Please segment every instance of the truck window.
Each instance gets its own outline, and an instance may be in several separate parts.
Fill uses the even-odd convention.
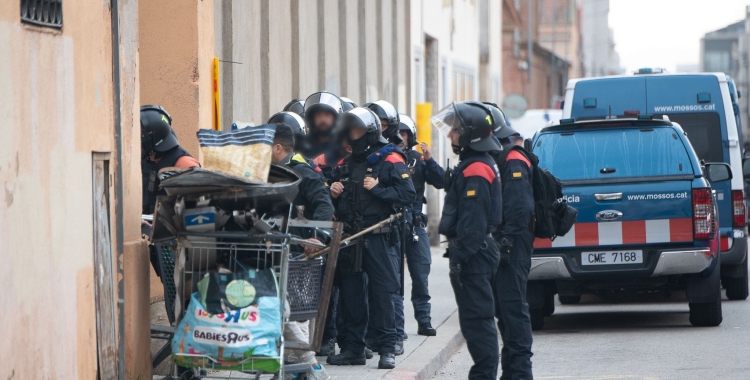
[[[539,166],[547,169],[563,181],[578,180],[621,179],[631,177],[659,177],[675,175],[693,175],[693,168],[686,148],[674,129],[666,127],[644,127],[621,129],[588,129],[569,131],[555,131],[541,134],[534,145],[534,153],[538,155],[540,160]]]
[[[724,162],[721,125],[719,114],[714,112],[706,113],[692,113],[672,114],[668,115],[671,121],[678,123],[687,134],[688,138],[696,153],[699,159],[709,162]]]

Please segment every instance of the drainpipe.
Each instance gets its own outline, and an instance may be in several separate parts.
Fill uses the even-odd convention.
[[[125,320],[124,286],[125,282],[124,271],[124,213],[123,196],[124,192],[123,183],[123,159],[121,94],[120,44],[119,21],[119,7],[118,0],[111,0],[111,23],[112,45],[114,126],[117,164],[115,171],[115,197],[116,201],[115,210],[116,250],[117,257],[118,295],[118,380],[125,380]]]

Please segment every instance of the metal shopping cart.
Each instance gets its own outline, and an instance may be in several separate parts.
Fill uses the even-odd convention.
[[[175,372],[192,372],[192,379],[224,379],[237,376],[216,371],[228,370],[252,374],[258,379],[264,374],[274,373],[276,378],[284,379],[284,371],[303,372],[304,365],[284,365],[283,323],[288,320],[314,319],[310,343],[305,345],[296,344],[289,349],[315,350],[319,348],[329,300],[342,228],[340,223],[291,219],[291,201],[296,193],[296,182],[289,180],[268,186],[232,187],[230,191],[185,191],[174,180],[177,176],[170,178],[173,191],[166,196],[159,197],[151,241],[177,240],[177,249],[158,250],[163,268],[173,268],[173,282],[168,270],[161,272],[166,296],[174,307],[170,317],[171,327],[152,326],[152,336],[171,341],[155,356],[154,365],[171,354],[178,367]],[[276,306],[280,311],[273,353],[258,356],[251,351],[229,357],[224,354],[225,347],[218,347],[216,352],[207,353],[191,348],[184,340],[196,338],[200,332],[194,331],[194,337],[187,334],[196,327],[181,323],[189,311],[195,313],[209,313],[197,306],[196,295],[206,293],[206,277],[221,277],[220,272],[231,277],[238,273],[255,276],[259,273],[269,273],[273,279],[275,294]],[[204,232],[190,231],[181,220],[185,206],[196,204],[233,212],[233,221],[240,229]],[[330,233],[330,250],[327,257],[311,260],[291,254],[291,244],[308,244],[288,233],[290,225],[300,228],[325,229]],[[242,298],[242,294],[227,288],[225,297],[221,299],[222,307],[231,306],[226,303]],[[246,317],[246,313],[229,311],[218,316],[238,320]],[[278,178],[286,174],[276,166],[274,175]],[[173,339],[175,329],[178,335],[178,339]],[[168,187],[170,181],[163,181]]]

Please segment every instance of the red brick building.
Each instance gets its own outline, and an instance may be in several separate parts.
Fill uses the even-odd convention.
[[[534,1],[522,0],[503,0],[503,42],[503,87],[505,96],[513,94],[520,94],[527,100],[529,109],[558,108],[563,95],[570,67],[570,63],[546,49],[539,42],[539,27],[541,19],[539,11]],[[531,33],[529,33],[529,11],[528,7],[531,2],[532,7],[531,12]],[[531,38],[531,60],[529,60],[529,38]]]

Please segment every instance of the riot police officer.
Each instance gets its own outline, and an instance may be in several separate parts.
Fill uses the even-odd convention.
[[[354,101],[347,97],[340,97],[340,98],[342,102],[343,109],[343,113],[357,107],[359,106],[354,102]]]
[[[412,236],[406,239],[407,248],[406,253],[406,259],[412,281],[411,300],[414,307],[414,316],[418,323],[418,335],[435,336],[437,331],[432,327],[430,313],[431,309],[428,282],[431,264],[431,255],[428,235],[425,229],[427,222],[427,215],[422,212],[422,205],[426,203],[425,192],[425,184],[429,184],[438,189],[442,189],[444,185],[445,170],[432,158],[430,147],[425,143],[418,144],[424,153],[420,153],[414,148],[417,144],[416,137],[416,126],[412,118],[403,114],[399,114],[399,131],[402,141],[400,147],[407,157],[407,164],[417,196],[411,210],[412,220],[411,226]]]
[[[141,134],[141,149],[142,157],[141,161],[142,177],[142,214],[153,214],[157,196],[160,191],[158,173],[161,169],[170,167],[187,168],[200,166],[199,162],[192,157],[189,153],[179,146],[178,140],[171,127],[172,117],[159,105],[143,105],[140,110]]]
[[[401,138],[398,132],[399,128],[399,114],[395,107],[390,103],[384,100],[380,100],[368,103],[363,106],[370,109],[376,114],[380,120],[383,137],[395,145],[401,144]]]
[[[485,104],[469,101],[460,103],[452,103],[431,118],[434,125],[448,136],[454,152],[459,155],[459,162],[446,186],[445,202],[438,231],[449,239],[450,278],[458,307],[460,327],[474,364],[469,373],[469,379],[496,379],[499,349],[494,317],[493,280],[499,260],[499,251],[491,234],[502,219],[502,201],[500,177],[494,162],[487,152],[501,150],[492,136],[492,113]]]
[[[341,99],[337,96],[328,92],[323,91],[314,93],[307,98],[304,103],[304,119],[309,130],[308,135],[309,145],[306,151],[301,152],[305,157],[314,158],[334,147],[335,143],[333,128],[340,113],[342,112],[343,106]]]
[[[293,99],[284,107],[282,111],[287,112],[291,112],[295,113],[304,119],[305,115],[305,101],[301,99]]]
[[[532,184],[532,165],[524,149],[515,142],[520,134],[506,124],[505,117],[499,108],[489,105],[493,115],[494,125],[494,135],[501,143],[504,151],[492,153],[502,178],[503,206],[503,219],[494,236],[500,247],[500,261],[495,280],[495,306],[497,322],[503,343],[501,354],[502,380],[532,379],[531,351],[532,335],[529,307],[526,300],[527,290],[527,283],[530,267],[534,236],[531,228],[534,214],[534,200]]]
[[[352,151],[334,171],[334,182],[330,188],[336,210],[337,219],[345,223],[348,233],[355,233],[373,225],[393,214],[396,207],[403,207],[412,204],[415,194],[405,162],[405,157],[383,138],[378,117],[368,109],[359,107],[342,114],[340,121],[340,133],[347,134]],[[376,332],[380,357],[378,368],[389,369],[395,367],[395,347],[397,339],[393,298],[400,288],[396,248],[397,239],[392,239],[397,232],[388,225],[365,235],[346,254],[353,256],[353,265],[344,266],[340,263],[342,308],[346,329],[346,340],[338,343],[342,349],[340,354],[328,357],[327,363],[337,365],[365,365],[365,333],[368,328]],[[371,299],[372,308],[368,308],[368,298]],[[361,262],[361,269],[356,265]]]

